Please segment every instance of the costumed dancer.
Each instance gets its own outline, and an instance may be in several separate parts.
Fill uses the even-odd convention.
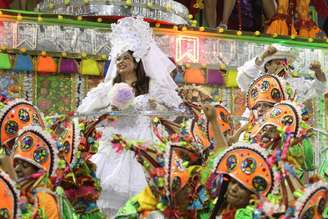
[[[262,148],[255,144],[251,145],[247,143],[238,143],[223,151],[217,160],[216,166],[209,178],[206,186],[212,199],[216,199],[214,207],[209,214],[209,218],[232,219],[232,218],[241,219],[253,218],[257,212],[257,204],[261,197],[267,196],[272,190],[275,185],[275,177],[274,172],[267,161],[269,154]]]
[[[13,155],[13,165],[17,178],[16,182],[19,187],[21,195],[20,202],[21,200],[20,206],[22,218],[44,218],[53,219],[64,218],[62,210],[59,207],[59,201],[56,194],[52,190],[49,178],[51,176],[55,173],[57,160],[56,149],[53,140],[43,131],[38,127],[30,127],[22,129],[17,137]]]
[[[120,117],[114,122],[102,129],[103,136],[100,142],[98,153],[93,156],[92,160],[97,166],[97,175],[100,179],[103,190],[99,203],[102,208],[108,210],[108,216],[113,215],[117,209],[121,207],[131,196],[141,191],[146,186],[146,182],[141,165],[136,161],[134,153],[130,151],[125,151],[120,154],[115,153],[110,141],[114,133],[122,134],[125,137],[132,140],[152,140],[151,123],[151,118],[139,115],[137,111],[151,110],[162,104],[166,107],[172,109],[177,109],[182,102],[175,90],[177,86],[169,74],[175,69],[175,65],[170,60],[159,48],[155,43],[150,26],[140,18],[129,17],[119,20],[117,24],[112,24],[111,42],[112,48],[110,66],[104,82],[100,83],[96,88],[91,90],[78,108],[77,112],[86,114],[96,112],[102,109],[110,110],[113,107],[120,110],[129,107],[134,111],[133,115],[124,117]]]
[[[246,140],[250,138],[247,134],[257,122],[261,121],[265,113],[274,106],[274,104],[293,98],[294,93],[292,89],[288,87],[287,83],[283,79],[273,75],[266,74],[260,76],[253,81],[249,87],[247,92],[246,99],[246,103],[247,109],[243,116],[248,116],[248,109],[250,111],[250,115],[247,123],[243,124],[241,128],[237,130],[234,136],[232,143],[234,143],[240,140]]]
[[[252,130],[251,135],[252,139],[262,147],[273,152],[273,161],[280,160],[286,161],[293,166],[298,177],[302,179],[306,184],[308,180],[308,176],[303,174],[307,171],[312,171],[314,168],[313,149],[307,138],[308,136],[309,127],[302,119],[300,107],[289,101],[283,101],[285,102],[278,103],[265,114],[263,120],[257,123]]]
[[[11,101],[1,96],[0,109],[0,128],[1,132],[0,139],[0,158],[1,156],[0,164],[0,168],[6,172],[12,179],[16,178],[13,170],[11,166],[11,160],[10,156],[13,149],[14,143],[19,131],[25,127],[32,125],[37,125],[43,128],[45,127],[43,120],[43,116],[41,112],[37,107],[30,103],[24,100],[19,99]]]

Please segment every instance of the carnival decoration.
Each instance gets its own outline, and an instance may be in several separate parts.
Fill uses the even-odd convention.
[[[44,0],[39,4],[38,9],[43,12],[54,14],[72,15],[88,17],[117,17],[142,16],[150,20],[155,21],[161,21],[162,23],[185,24],[189,24],[189,13],[187,8],[182,4],[176,1],[166,0],[158,2],[141,2],[133,0],[124,1],[124,0],[115,1],[113,0],[107,1],[103,0],[99,1],[89,0],[83,1],[75,0],[65,1],[65,2],[57,0]]]

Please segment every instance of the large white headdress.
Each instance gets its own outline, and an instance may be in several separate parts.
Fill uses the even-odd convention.
[[[142,62],[146,75],[150,78],[151,82],[155,82],[158,86],[166,89],[166,93],[160,95],[154,94],[155,95],[160,96],[159,99],[175,102],[177,104],[181,102],[180,97],[175,92],[177,86],[170,74],[176,67],[174,63],[162,52],[155,42],[152,30],[147,22],[144,22],[142,18],[127,17],[119,20],[116,24],[112,24],[111,43],[112,47],[110,56],[111,62],[106,75],[104,82],[99,84],[97,87],[88,92],[87,97],[82,102],[78,108],[77,113],[86,113],[107,107],[110,103],[110,99],[109,90],[112,88],[113,80],[117,75],[116,62],[117,57],[125,52],[130,51],[137,62],[142,61]]]
[[[112,24],[111,43],[112,47],[110,56],[111,62],[105,80],[105,82],[111,81],[117,75],[116,66],[116,60],[118,56],[128,51],[133,51],[133,56],[137,62],[142,61],[145,72],[151,79],[162,85],[167,86],[172,89],[176,89],[176,85],[170,74],[176,67],[174,63],[164,54],[154,41],[152,29],[150,27],[149,23],[145,22],[141,17],[129,17],[118,20],[117,24]]]

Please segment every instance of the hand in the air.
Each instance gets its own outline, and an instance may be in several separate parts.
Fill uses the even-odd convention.
[[[322,71],[320,62],[317,61],[313,61],[310,65],[309,69],[315,72],[315,75],[318,80],[322,82],[325,82],[326,81],[326,77],[324,72]]]
[[[255,61],[257,65],[261,65],[263,63],[264,59],[274,54],[278,51],[275,47],[271,46],[270,46],[255,60],[257,61]]]
[[[274,46],[269,46],[264,52],[262,55],[262,59],[263,59],[270,56],[274,54],[278,51]]]

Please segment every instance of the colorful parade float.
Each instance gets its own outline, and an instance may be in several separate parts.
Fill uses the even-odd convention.
[[[305,0],[297,5],[295,1],[279,1],[278,12],[271,18],[266,31],[252,30],[242,26],[248,16],[243,16],[243,1],[238,1],[233,15],[238,21],[237,29],[230,29],[225,25],[220,25],[216,28],[200,26],[205,18],[201,11],[204,10],[204,3],[200,1],[144,0],[43,0],[36,3],[34,11],[0,9],[0,90],[2,101],[6,104],[0,108],[9,110],[2,114],[1,122],[10,120],[8,112],[14,114],[15,104],[26,104],[33,113],[35,105],[42,113],[38,114],[40,126],[46,127],[53,138],[57,139],[57,150],[63,149],[61,168],[53,182],[66,190],[67,199],[71,201],[78,212],[88,212],[90,219],[102,217],[84,209],[91,209],[97,198],[100,191],[99,184],[93,177],[94,168],[87,158],[95,153],[95,141],[101,137],[94,127],[103,119],[99,114],[75,114],[76,110],[89,91],[105,79],[112,58],[110,55],[112,47],[110,43],[111,24],[124,17],[141,17],[150,24],[157,44],[166,55],[175,62],[177,69],[172,75],[179,88],[179,92],[189,101],[206,102],[211,101],[226,108],[217,107],[217,113],[231,114],[233,125],[222,132],[240,128],[239,122],[245,120],[243,113],[249,104],[249,96],[256,95],[250,92],[247,94],[239,88],[237,80],[238,68],[251,59],[263,53],[269,45],[286,49],[297,55],[289,71],[293,78],[315,78],[315,73],[310,70],[312,61],[319,61],[324,72],[328,72],[328,38],[316,27],[317,11]],[[328,92],[305,102],[301,117],[311,126],[311,135],[307,137],[313,146],[312,167],[307,169],[309,177],[317,173],[328,181]],[[137,143],[129,146],[119,135],[116,140],[126,145],[120,148],[144,152],[137,155],[140,159],[151,160],[151,155],[162,156],[164,151],[148,151]],[[238,145],[224,153],[229,155],[231,151],[238,154],[240,150],[251,151],[259,162],[266,163],[261,149],[251,150]],[[201,122],[192,124],[193,138],[202,129]],[[14,132],[22,128],[20,123],[6,126],[10,130]],[[210,144],[208,135],[196,138],[203,144]],[[32,130],[37,138],[45,139],[40,131]],[[75,163],[71,170],[66,172],[65,163]],[[192,142],[187,142],[195,154],[199,152]],[[76,182],[65,175],[82,176]],[[125,116],[117,112],[110,114],[111,118]],[[198,116],[199,106],[193,105],[194,115]],[[87,201],[82,197],[75,197],[78,192],[85,194]],[[12,138],[7,136],[6,145],[13,142]],[[29,101],[16,103],[13,99],[22,99]],[[4,145],[3,134],[1,126],[1,145]],[[302,208],[298,204],[297,213],[302,214]],[[143,162],[146,174],[150,171]],[[169,218],[180,218],[170,213]],[[185,218],[195,218],[193,213]],[[180,154],[179,150],[174,147],[175,153]],[[218,164],[217,171],[224,168]],[[146,112],[153,117],[155,112]],[[184,153],[191,157],[197,155]],[[207,159],[201,166],[207,165]],[[80,166],[86,167],[82,172]],[[323,185],[324,194],[327,188]],[[246,186],[252,187],[247,181]],[[309,190],[321,189],[317,187]],[[304,192],[307,196],[312,194]]]

